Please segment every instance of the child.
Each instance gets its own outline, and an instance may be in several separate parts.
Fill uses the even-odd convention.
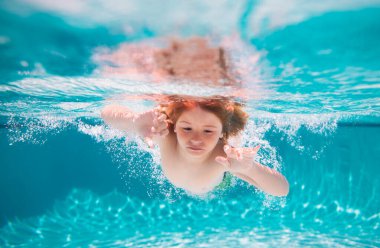
[[[171,183],[192,193],[202,195],[212,190],[221,183],[227,171],[265,192],[275,196],[286,196],[289,191],[289,186],[285,177],[275,170],[257,163],[254,159],[259,149],[259,145],[253,148],[239,148],[228,146],[228,139],[244,129],[248,116],[242,109],[242,105],[226,97],[197,97],[172,95],[167,98],[167,102],[159,105],[156,109],[141,113],[134,113],[126,107],[111,105],[105,107],[100,114],[107,124],[120,130],[136,134],[146,140],[150,145],[157,144],[160,148],[162,171]]]

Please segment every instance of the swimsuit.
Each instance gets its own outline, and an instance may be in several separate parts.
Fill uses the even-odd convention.
[[[225,172],[223,176],[222,182],[213,189],[218,190],[224,190],[231,186],[232,185],[232,181],[233,175],[229,173]]]

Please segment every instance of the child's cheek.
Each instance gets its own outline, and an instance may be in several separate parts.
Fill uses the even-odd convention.
[[[179,135],[181,139],[187,139],[189,135],[190,134],[185,132],[181,130],[179,132],[178,130],[178,135]]]
[[[211,145],[215,145],[213,144],[217,143],[218,139],[217,135],[213,134],[209,134],[207,135],[206,135],[205,139],[208,141],[206,142],[210,144]]]

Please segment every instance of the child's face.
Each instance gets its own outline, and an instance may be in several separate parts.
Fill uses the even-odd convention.
[[[175,126],[175,131],[177,134],[177,138],[180,148],[190,155],[195,156],[200,156],[205,155],[212,151],[216,146],[219,140],[222,136],[222,124],[219,118],[214,114],[210,112],[204,110],[199,107],[195,107],[182,113],[178,119]]]

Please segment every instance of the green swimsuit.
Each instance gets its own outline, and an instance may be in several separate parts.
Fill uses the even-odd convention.
[[[221,183],[215,187],[215,190],[224,190],[231,186],[232,185],[232,181],[233,175],[229,173],[225,172],[223,176],[223,179]]]

